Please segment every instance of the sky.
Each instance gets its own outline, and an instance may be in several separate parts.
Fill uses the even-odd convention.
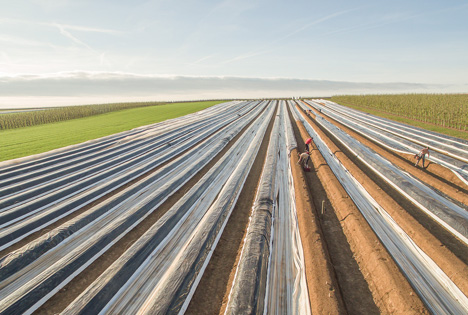
[[[17,108],[139,101],[170,101],[232,98],[319,97],[346,94],[420,93],[468,93],[468,2],[464,0],[411,0],[375,1],[257,0],[146,0],[0,0],[0,108]]]

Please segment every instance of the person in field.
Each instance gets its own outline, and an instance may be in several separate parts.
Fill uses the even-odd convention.
[[[422,159],[422,166],[424,169],[425,160],[426,156],[426,154],[428,158],[430,154],[429,151],[429,147],[425,147],[417,154],[415,156],[416,161],[415,166],[418,166],[420,160]]]
[[[312,138],[308,138],[305,142],[305,147],[307,152],[310,152],[310,145],[312,141]]]
[[[308,151],[306,151],[301,154],[300,155],[299,159],[297,163],[297,164],[301,165],[304,169],[309,169],[309,167],[308,163],[310,159],[310,155]]]

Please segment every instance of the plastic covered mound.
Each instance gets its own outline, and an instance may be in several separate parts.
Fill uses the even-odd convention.
[[[226,314],[256,314],[260,313],[271,314],[310,314],[310,310],[305,279],[303,256],[298,229],[293,187],[288,156],[290,152],[296,145],[285,108],[281,106],[273,127],[272,134],[277,136],[271,137],[264,166],[244,243],[235,278],[230,293],[226,310]]]
[[[452,201],[440,192],[434,190],[416,178],[390,163],[374,151],[362,144],[339,128],[330,123],[325,117],[318,115],[317,122],[326,128],[345,146],[359,159],[368,166],[385,181],[394,187],[399,191],[414,204],[466,244],[468,244],[468,215],[465,208],[465,205]]]
[[[306,122],[296,107],[292,107],[293,115],[303,123],[307,131],[314,137],[314,141],[328,165],[388,251],[429,309],[434,313],[460,314],[465,313],[468,308],[468,299],[460,290],[430,257],[426,255],[393,219],[347,170],[308,122]],[[388,181],[409,199],[437,220],[461,239],[466,237],[468,222],[465,217],[466,213],[455,204],[437,193],[421,182],[396,167],[328,121],[322,115],[316,115],[316,122],[329,131],[332,135],[372,169],[383,179]],[[301,102],[302,109],[308,109]]]
[[[323,101],[327,104],[326,108],[316,102],[309,101],[306,103],[317,108],[323,108],[323,113],[355,131],[362,134],[383,146],[400,153],[417,155],[421,148],[428,146],[431,148],[430,155],[430,161],[448,168],[468,186],[468,141],[444,135],[399,123],[375,116],[369,115],[363,115],[362,112],[350,109],[329,101]]]

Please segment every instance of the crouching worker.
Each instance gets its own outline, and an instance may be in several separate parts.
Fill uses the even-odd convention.
[[[297,163],[298,164],[302,166],[306,171],[310,171],[310,169],[308,163],[310,159],[310,155],[308,151],[306,151],[301,154],[300,155],[299,159]]]
[[[417,154],[415,156],[416,161],[415,166],[417,166],[418,165],[420,160],[422,159],[422,166],[424,169],[425,159],[426,153],[428,158],[429,156],[429,147],[425,147],[427,148],[424,148]]]

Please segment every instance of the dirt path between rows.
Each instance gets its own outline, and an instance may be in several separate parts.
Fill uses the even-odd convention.
[[[314,146],[311,156],[317,175],[326,191],[351,251],[367,284],[380,313],[388,313],[423,314],[427,312],[422,302],[414,292],[410,285],[384,247],[331,171],[322,156]],[[328,137],[314,122],[310,117],[304,114],[307,120],[331,150],[349,170],[353,174],[363,173],[359,168],[351,163],[348,158]],[[389,206],[383,203],[384,208]],[[344,293],[343,297],[349,296]],[[352,285],[349,292],[353,290]],[[344,274],[341,278],[346,277]]]
[[[255,162],[233,212],[203,276],[187,310],[187,314],[220,314],[224,313],[235,273],[240,256],[252,206],[254,201],[266,154],[272,126],[274,121],[272,120]],[[313,206],[303,172],[297,164],[297,150],[293,150],[290,157],[295,184],[296,203],[299,225],[304,252],[307,283],[312,312],[316,314],[346,314],[340,293],[328,255],[322,241],[323,240],[317,218],[317,214]]]
[[[298,223],[304,255],[304,261],[307,284],[312,314],[345,314],[346,312],[340,289],[335,274],[324,239],[319,220],[317,211],[312,202],[309,188],[302,167],[297,164],[299,154],[297,148],[291,151],[290,161],[294,183],[296,208]]]
[[[338,281],[338,289],[343,300],[346,311],[350,314],[380,314],[379,310],[373,300],[372,295],[356,261],[354,260],[353,255],[340,223],[335,214],[333,206],[338,201],[331,202],[323,185],[317,173],[321,173],[322,180],[326,172],[330,172],[329,167],[325,162],[319,163],[317,157],[311,156],[313,165],[310,172],[305,173],[306,183],[310,189],[311,199],[313,203],[313,208],[317,209],[319,218],[318,222],[323,235],[322,240],[330,257],[334,274]],[[304,141],[310,137],[300,121],[295,121],[293,127],[298,144],[299,151],[304,153],[305,149]],[[312,148],[311,152],[316,155],[317,148],[312,143]],[[336,177],[330,179],[336,182]]]

